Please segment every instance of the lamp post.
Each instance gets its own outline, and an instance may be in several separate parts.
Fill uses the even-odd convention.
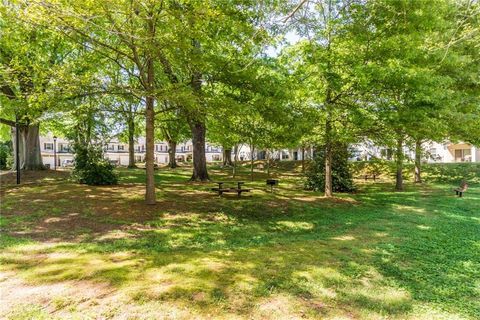
[[[53,136],[54,144],[54,169],[56,172],[57,164],[56,148],[56,143],[57,137],[55,136]]]
[[[16,112],[15,117],[15,145],[16,173],[16,183],[19,184],[20,184],[20,172],[19,145],[19,126],[18,115]]]

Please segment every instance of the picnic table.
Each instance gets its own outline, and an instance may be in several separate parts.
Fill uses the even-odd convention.
[[[211,189],[213,191],[219,192],[218,193],[219,197],[220,196],[224,193],[229,193],[229,192],[233,193],[237,193],[237,196],[240,197],[243,192],[250,192],[251,190],[252,189],[241,188],[244,183],[243,181],[237,181],[239,182],[214,182],[219,186]],[[234,184],[236,183],[238,187],[226,187],[223,185],[228,184]]]

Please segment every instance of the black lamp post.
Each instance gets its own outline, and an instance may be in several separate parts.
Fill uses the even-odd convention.
[[[54,169],[56,172],[57,164],[56,148],[56,143],[57,137],[55,136],[53,136],[54,144]]]
[[[15,117],[15,149],[16,169],[16,183],[19,184],[20,184],[20,172],[19,145],[19,127],[18,114],[16,114]]]

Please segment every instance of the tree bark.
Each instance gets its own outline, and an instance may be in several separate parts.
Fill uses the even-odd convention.
[[[17,161],[19,161],[21,170],[43,170],[44,166],[42,161],[40,145],[39,132],[39,124],[35,124],[31,125],[19,125],[19,160],[14,156],[14,163],[12,168],[16,168]],[[15,127],[12,127],[11,132],[12,136],[13,146],[14,155],[16,154],[16,140]]]
[[[193,172],[190,181],[206,181],[210,180],[208,174],[206,162],[205,147],[206,139],[205,141],[206,131],[206,127],[204,123],[200,121],[190,121],[190,126],[192,133],[193,155]]]
[[[129,117],[127,121],[128,127],[128,143],[129,161],[128,168],[136,168],[135,159],[135,152],[134,148],[135,138],[135,125],[133,117]]]
[[[266,153],[266,159],[267,173],[267,177],[270,178],[270,152],[267,148]]]
[[[302,159],[301,161],[302,173],[305,173],[305,148],[306,147],[302,146]]]
[[[251,181],[255,180],[254,179],[254,151],[255,146],[252,144],[250,145],[251,161]]]
[[[232,173],[233,178],[235,178],[236,174],[236,170],[238,158],[238,147],[237,143],[234,147],[234,159]]]
[[[422,148],[422,144],[420,139],[417,139],[415,143],[415,173],[414,182],[417,183],[422,183],[421,172],[421,164]]]
[[[223,166],[233,166],[232,160],[231,158],[231,154],[232,150],[229,148],[227,148],[223,147]]]
[[[404,156],[403,151],[403,139],[404,138],[400,137],[397,139],[396,156],[396,160],[395,158],[396,164],[396,183],[395,190],[398,191],[403,191],[404,188],[403,183],[403,160]]]
[[[200,107],[198,113],[189,115],[190,120],[189,123],[192,134],[193,152],[193,172],[190,181],[206,181],[210,180],[208,174],[206,162],[205,146],[206,140],[206,133],[205,116],[204,111],[200,110],[205,106],[202,106],[202,75],[200,71],[194,70],[190,84],[199,101]],[[194,54],[200,57],[201,53],[200,46],[200,42],[195,39],[192,42]]]
[[[168,142],[168,146],[169,150],[168,149],[169,159],[169,164],[168,164],[171,169],[173,169],[177,168],[176,157],[176,148],[177,144],[176,141],[169,140]]]
[[[152,205],[156,203],[155,185],[154,178],[154,129],[155,123],[154,98],[151,91],[152,91],[154,84],[154,67],[152,58],[148,58],[146,63],[147,71],[147,86],[150,92],[148,94],[146,98],[146,105],[145,116],[146,128],[145,132],[146,138],[146,157],[145,161],[146,173],[146,191],[145,198],[146,204]],[[150,28],[154,28],[151,25]]]
[[[332,174],[332,151],[331,132],[332,128],[331,127],[331,123],[329,119],[327,119],[325,130],[325,140],[326,138],[325,147],[325,188],[324,192],[325,197],[333,197]]]

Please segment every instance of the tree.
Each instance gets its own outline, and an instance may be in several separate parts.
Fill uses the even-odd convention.
[[[378,36],[373,44],[375,54],[370,65],[372,77],[375,81],[372,98],[373,103],[369,105],[384,129],[380,141],[395,148],[396,176],[396,190],[403,191],[403,177],[404,147],[415,145],[416,152],[415,161],[416,165],[415,182],[421,182],[421,171],[420,162],[422,140],[442,140],[448,137],[448,128],[454,125],[452,117],[447,116],[461,104],[458,100],[458,83],[453,76],[457,72],[468,72],[463,65],[462,59],[452,49],[447,56],[444,51],[432,48],[431,44],[441,42],[456,28],[450,16],[454,7],[448,1],[428,2],[401,2],[378,1],[370,3],[369,10],[376,12],[372,19],[372,28]]]
[[[168,166],[172,169],[177,168],[176,157],[176,149],[178,144],[183,142],[187,140],[189,135],[188,126],[185,120],[180,114],[179,110],[175,110],[166,112],[159,115],[157,121],[159,130],[157,132],[157,137],[162,140],[166,140],[168,144],[169,162]],[[165,108],[169,110],[169,104],[165,102]]]
[[[36,18],[44,24],[52,25],[63,35],[71,38],[92,50],[127,73],[129,78],[136,79],[134,87],[119,88],[115,86],[115,90],[121,89],[123,93],[141,98],[145,105],[146,166],[146,185],[145,200],[147,204],[155,204],[156,200],[154,178],[154,134],[156,101],[161,97],[164,82],[161,82],[160,65],[157,61],[169,41],[170,21],[171,15],[168,14],[169,6],[165,6],[163,1],[151,1],[143,3],[118,1],[113,1],[97,3],[89,3],[74,1],[62,4],[55,2],[45,1],[40,4],[42,16]]]
[[[0,103],[2,107],[0,111],[0,123],[11,127],[12,140],[15,148],[15,120],[18,119],[19,125],[19,159],[14,158],[15,163],[20,162],[20,168],[30,170],[43,169],[40,147],[39,137],[41,117],[55,107],[55,87],[54,83],[59,70],[65,67],[66,61],[71,60],[71,55],[75,48],[46,28],[30,25],[24,21],[29,18],[29,13],[24,4],[6,1],[0,12],[0,31],[2,35],[0,39]]]
[[[333,142],[351,142],[358,138],[359,128],[352,125],[353,121],[360,123],[357,118],[362,117],[362,112],[357,110],[362,108],[361,97],[365,92],[364,88],[368,78],[364,71],[364,67],[369,62],[371,52],[370,43],[369,16],[365,4],[361,1],[302,1],[292,12],[288,17],[293,20],[297,33],[305,39],[287,49],[291,66],[299,83],[297,96],[302,98],[305,105],[318,111],[316,117],[319,121],[313,131],[317,145],[323,146],[325,155],[325,196],[330,198],[333,194],[332,183],[332,160],[334,151]]]

